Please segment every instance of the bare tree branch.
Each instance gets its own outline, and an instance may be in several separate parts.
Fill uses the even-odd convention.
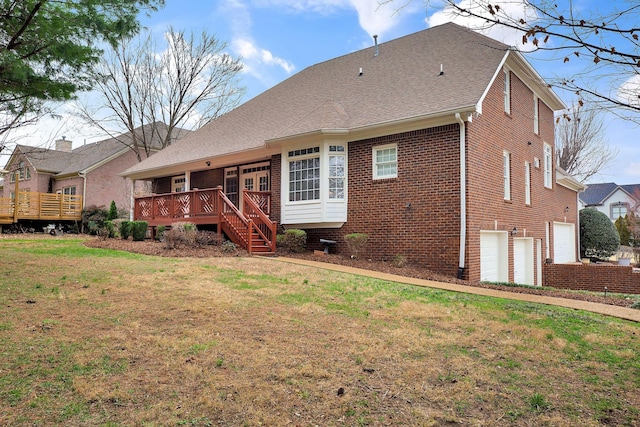
[[[568,111],[557,117],[556,136],[556,148],[557,164],[567,172],[579,180],[585,182],[604,168],[609,162],[615,158],[617,151],[610,148],[603,138],[603,121],[596,109],[585,109],[583,104],[577,103]]]
[[[196,128],[238,105],[244,89],[239,88],[237,77],[242,68],[241,62],[224,52],[226,45],[204,31],[199,37],[169,28],[165,35],[167,47],[161,52],[150,34],[134,39],[124,40],[114,49],[106,54],[103,60],[97,67],[94,75],[96,88],[102,100],[97,109],[79,108],[80,116],[87,122],[114,137],[119,133],[113,130],[125,128],[133,138],[121,141],[135,152],[139,161],[150,155],[153,150],[161,149],[171,144],[175,138],[175,130]]]
[[[568,91],[580,98],[612,111],[626,119],[640,123],[640,11],[640,4],[636,1],[607,2],[609,12],[601,13],[596,9],[574,7],[573,0],[560,2],[551,0],[445,0],[432,4],[427,0],[426,9],[449,13],[453,21],[463,20],[473,29],[485,32],[494,28],[509,29],[520,35],[520,41],[515,47],[527,55],[545,51],[552,55],[552,60],[571,68],[565,72],[557,66],[557,76],[545,76],[545,80],[556,88]],[[404,8],[407,0],[378,0],[379,4],[398,3]]]

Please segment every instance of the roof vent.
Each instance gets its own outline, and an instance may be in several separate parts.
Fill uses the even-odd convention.
[[[375,51],[374,56],[378,56],[379,51],[378,46],[378,40],[377,42],[378,35],[373,35],[375,46]]]

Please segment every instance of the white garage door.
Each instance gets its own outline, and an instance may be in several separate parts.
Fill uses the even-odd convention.
[[[508,237],[507,232],[497,231],[480,231],[480,259],[481,263],[480,270],[481,281],[500,282],[508,282]]]
[[[566,223],[554,222],[553,227],[553,238],[554,244],[553,263],[564,263],[576,262],[576,251],[575,228],[574,224]]]
[[[514,238],[513,243],[514,267],[514,283],[532,285],[534,284],[533,242],[533,238]]]

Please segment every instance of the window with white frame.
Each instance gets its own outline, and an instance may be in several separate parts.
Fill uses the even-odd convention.
[[[527,205],[531,205],[531,194],[530,175],[530,164],[529,162],[525,162],[525,202]]]
[[[504,84],[504,109],[505,113],[509,114],[511,113],[510,108],[510,75],[509,71],[505,69],[503,72]]]
[[[395,144],[373,147],[373,179],[380,179],[397,178],[398,174],[398,166],[397,145]]]
[[[540,134],[539,123],[539,101],[538,96],[534,94],[534,100],[533,98],[534,104],[534,113],[533,117],[534,133],[538,135]]]
[[[340,145],[331,145],[329,148],[329,199],[345,199],[345,168],[346,162],[345,147]]]
[[[289,151],[288,156],[291,160],[289,162],[289,201],[297,201],[320,200],[320,152],[319,147],[308,148]]]
[[[615,221],[616,220],[620,217],[625,217],[627,214],[628,210],[628,206],[626,203],[622,202],[618,202],[610,205],[611,207],[611,219]]]
[[[503,166],[504,188],[504,200],[511,200],[510,185],[510,153],[507,151],[503,151]]]
[[[68,187],[64,187],[62,192],[63,192],[64,195],[76,195],[76,186],[70,186]]]
[[[544,186],[548,188],[552,188],[552,168],[553,164],[552,159],[552,150],[550,145],[545,143],[544,146]]]

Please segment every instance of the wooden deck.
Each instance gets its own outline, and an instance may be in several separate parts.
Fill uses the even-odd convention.
[[[0,198],[0,224],[12,224],[22,220],[60,221],[77,220],[82,220],[82,196],[31,192],[18,192],[17,203],[14,199],[6,198]]]
[[[147,222],[150,227],[169,226],[174,223],[183,221],[193,223],[197,225],[216,225],[218,232],[225,232],[230,240],[252,253],[275,253],[276,224],[269,219],[271,200],[271,195],[267,192],[244,191],[241,198],[243,205],[242,213],[227,197],[221,187],[214,188],[174,193],[159,194],[135,199],[134,208],[134,219]]]

